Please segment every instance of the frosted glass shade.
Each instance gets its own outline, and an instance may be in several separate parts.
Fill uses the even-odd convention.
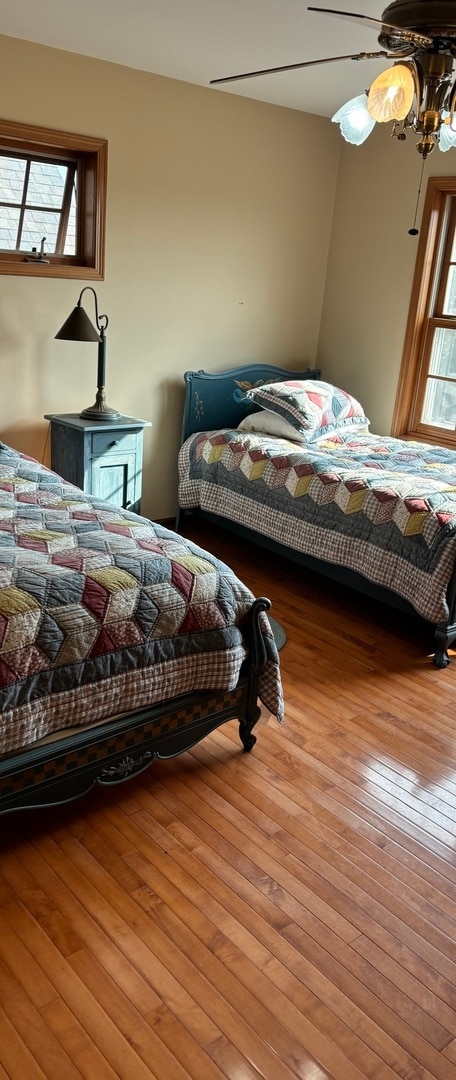
[[[367,94],[362,94],[352,99],[345,104],[336,112],[332,118],[333,122],[339,123],[341,132],[346,141],[356,145],[360,145],[365,142],[375,125],[375,121],[370,115],[367,109]]]
[[[409,67],[404,64],[397,63],[382,73],[375,79],[370,88],[367,101],[367,109],[374,121],[382,123],[403,120],[407,117],[412,107],[415,91],[415,86],[412,72]]]
[[[454,147],[456,147],[456,115],[453,115],[452,122],[450,113],[447,111],[442,111],[442,120],[448,121],[441,124],[439,136],[439,148],[443,153]]]

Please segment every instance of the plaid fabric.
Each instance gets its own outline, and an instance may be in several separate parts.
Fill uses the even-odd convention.
[[[446,592],[456,559],[456,453],[447,449],[366,434],[343,433],[312,446],[300,447],[286,440],[234,430],[195,434],[182,448],[179,457],[179,503],[184,508],[198,507],[242,524],[297,551],[358,572],[370,581],[389,589],[410,603],[422,617],[434,623],[445,623],[449,616]]]
[[[242,629],[254,597],[228,567],[207,552],[167,529],[83,493],[40,465],[0,443],[0,752],[12,751],[65,726],[84,724],[199,690],[231,689],[236,685],[246,652]],[[283,707],[277,651],[267,617],[263,622],[268,660],[260,681],[260,698],[271,712],[282,720]]]

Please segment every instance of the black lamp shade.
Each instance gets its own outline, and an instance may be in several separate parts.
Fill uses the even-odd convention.
[[[100,334],[89,318],[83,306],[77,305],[73,310],[55,337],[59,339],[78,341],[100,341]]]

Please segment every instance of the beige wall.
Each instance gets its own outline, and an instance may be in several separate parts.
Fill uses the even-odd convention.
[[[176,457],[179,441],[185,369],[205,367],[215,371],[246,361],[313,363],[316,355],[341,142],[336,130],[324,119],[0,36],[3,118],[108,138],[108,201],[105,281],[96,284],[101,312],[108,313],[107,402],[125,413],[153,421],[145,436],[143,512],[157,518],[173,515],[176,503]],[[2,276],[0,280],[0,431],[3,441],[49,462],[45,413],[76,412],[93,402],[96,382],[96,346],[55,341],[53,337],[74,305],[84,282]]]
[[[391,138],[391,127],[378,125],[362,148],[343,144],[326,281],[325,295],[317,356],[325,377],[351,391],[361,400],[371,421],[372,430],[384,434],[390,432],[416,256],[418,239],[407,232],[413,225],[418,193],[421,184],[417,224],[419,228],[428,177],[456,174],[456,149],[443,154],[436,148],[425,164],[423,178],[421,182],[422,161],[416,149],[417,137],[409,134],[405,143]]]

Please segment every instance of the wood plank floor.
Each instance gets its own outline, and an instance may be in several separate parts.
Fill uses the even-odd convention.
[[[119,788],[95,793],[63,809],[1,818],[0,852],[0,1080],[155,1080],[393,1080],[456,1080],[456,654],[448,670],[438,671],[431,665],[432,638],[420,624],[239,543],[225,533],[194,522],[186,532],[229,562],[258,595],[268,595],[288,637],[281,658],[287,721],[261,720],[252,753],[242,753],[235,723],[226,725],[180,759],[160,764]]]

